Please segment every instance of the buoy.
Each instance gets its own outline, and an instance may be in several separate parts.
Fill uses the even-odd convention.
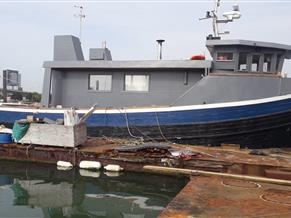
[[[97,171],[92,171],[84,169],[79,169],[79,172],[81,176],[88,177],[96,178],[100,177],[100,173],[99,171],[95,172]]]
[[[205,60],[205,55],[199,54],[201,55],[193,55],[191,58],[191,60]]]
[[[100,169],[102,166],[100,162],[94,161],[81,161],[79,165],[80,168],[87,169]]]
[[[11,144],[13,142],[12,135],[11,133],[0,132],[0,144]]]
[[[70,162],[62,161],[58,161],[57,164],[57,166],[65,168],[72,168],[73,166]]]
[[[108,171],[118,172],[123,170],[123,168],[118,165],[108,164],[110,165],[105,166],[104,169]]]

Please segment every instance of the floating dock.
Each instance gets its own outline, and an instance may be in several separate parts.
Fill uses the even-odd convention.
[[[276,149],[254,150],[242,149],[234,145],[223,145],[219,147],[186,146],[167,143],[153,143],[145,145],[136,145],[136,141],[124,141],[108,138],[90,138],[81,146],[70,148],[15,144],[0,144],[0,159],[14,160],[55,164],[60,160],[69,162],[76,167],[82,161],[97,161],[103,165],[117,164],[127,171],[162,173],[155,170],[149,170],[147,164],[155,168],[160,168],[172,175],[184,174],[189,177],[190,181],[172,201],[159,217],[231,217],[240,216],[245,217],[262,216],[275,217],[279,214],[286,217],[291,215],[291,150]],[[231,178],[223,175],[237,175],[238,178]],[[255,181],[251,178],[260,178]]]
[[[190,181],[170,203],[164,211],[160,214],[159,218],[163,218],[208,217],[291,217],[291,186],[286,186],[276,185],[265,183],[258,183],[218,177],[211,178],[202,176],[194,176]]]

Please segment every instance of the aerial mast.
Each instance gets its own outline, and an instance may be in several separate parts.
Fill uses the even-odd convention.
[[[220,35],[226,34],[230,34],[229,33],[228,31],[223,32],[219,32],[219,24],[224,23],[234,22],[234,19],[239,19],[241,16],[241,14],[239,10],[239,6],[237,5],[233,5],[233,9],[232,11],[223,13],[223,17],[226,17],[223,19],[219,19],[218,15],[218,11],[220,6],[220,1],[222,0],[213,0],[215,1],[214,8],[212,11],[208,11],[207,10],[206,15],[204,18],[200,18],[199,20],[212,19],[213,33],[213,35],[209,35],[209,38],[213,38],[220,39]]]
[[[84,17],[85,19],[85,14],[83,14],[83,6],[74,5],[74,7],[79,9],[79,14],[75,14],[74,16],[78,18],[79,18],[80,25],[79,28],[79,37],[81,43],[82,31],[82,24]]]
[[[213,29],[214,37],[219,37],[218,24],[218,15],[217,17],[219,7],[220,5],[220,0],[215,0],[215,4],[214,9],[212,12],[213,18],[212,23],[213,21],[212,25],[213,23]]]

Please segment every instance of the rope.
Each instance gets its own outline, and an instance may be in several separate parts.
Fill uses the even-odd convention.
[[[189,93],[195,86],[203,80],[203,78],[201,79],[196,82],[187,90],[181,95],[172,101],[169,105],[170,106],[172,106],[176,104],[178,100],[179,100]]]
[[[133,135],[130,130],[129,123],[126,111],[124,108],[124,113],[122,113],[122,112],[118,107],[119,112],[122,114],[124,114],[125,119],[128,132],[131,137],[139,139],[142,141],[143,141],[145,140],[141,137]]]
[[[157,142],[155,139],[147,135],[146,135],[140,130],[135,126],[133,128],[137,130],[140,134],[146,137],[151,141],[153,142]]]
[[[29,148],[32,147],[32,144],[31,144],[27,146],[26,149],[26,156],[29,157]]]
[[[164,135],[161,129],[159,120],[158,115],[158,114],[159,113],[155,112],[157,124],[158,126],[158,128],[162,137],[166,142],[170,142]]]
[[[118,107],[118,110],[122,115],[123,113],[125,118],[127,130],[130,136],[134,138],[138,139],[142,141],[144,141],[144,138],[142,137],[137,136],[133,135],[130,129],[128,118],[128,116],[126,111],[127,110],[123,108],[124,112],[124,114]],[[157,123],[158,128],[160,133],[162,137],[166,142],[170,142],[165,136],[162,131],[158,117],[157,111],[156,113],[155,111],[155,116]],[[155,142],[157,142],[158,141],[153,138],[147,135],[146,135],[140,130],[135,126],[133,128],[139,132],[142,136],[147,137],[150,141]]]

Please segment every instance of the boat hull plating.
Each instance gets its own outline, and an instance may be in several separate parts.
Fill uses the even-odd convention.
[[[166,140],[183,144],[208,145],[233,144],[239,144],[243,147],[255,148],[274,147],[291,147],[291,112],[269,116],[224,122],[187,125],[164,125],[159,127],[157,126],[130,126],[130,130],[131,134],[137,137],[142,137],[146,140],[155,140],[162,141]],[[131,138],[126,127],[109,126],[111,127],[88,127],[88,134],[94,136],[110,136],[120,138]]]
[[[96,110],[87,122],[89,136],[102,136],[128,138],[129,137],[142,137],[146,140],[169,140],[181,143],[199,144],[208,145],[218,145],[222,143],[233,143],[251,147],[268,147],[289,146],[291,143],[291,95],[287,95],[255,100],[214,104],[185,106],[130,109],[104,109]],[[42,118],[46,117],[52,119],[56,119],[63,118],[63,110],[49,109],[32,109],[10,108],[1,107],[0,110],[0,122],[10,125],[16,120],[25,118],[28,115],[34,115]],[[86,111],[79,110],[81,116]]]

